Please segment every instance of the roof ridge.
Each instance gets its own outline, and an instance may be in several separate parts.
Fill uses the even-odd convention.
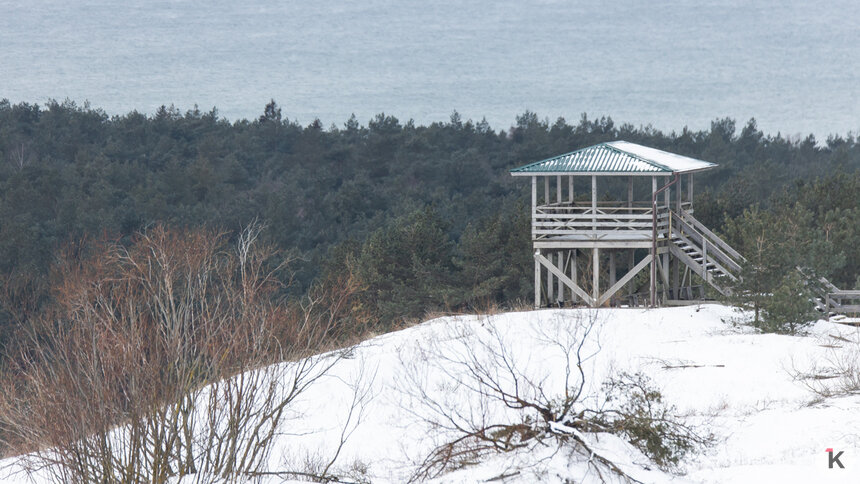
[[[650,148],[645,146],[634,143],[624,140],[616,140],[614,141],[601,143],[598,145],[604,145],[615,151],[632,157],[638,160],[646,163],[666,171],[675,172],[670,167],[654,161],[645,158],[635,153],[630,152],[617,147],[611,144],[619,141],[625,143],[633,144],[647,148]],[[651,148],[658,151],[664,151],[655,148]]]
[[[510,170],[512,172],[523,171],[529,168],[540,164],[546,162],[554,160],[560,158],[572,155],[600,145],[605,144],[606,143],[600,143],[597,145],[592,145],[581,148],[576,150],[561,154],[553,156],[521,166]]]

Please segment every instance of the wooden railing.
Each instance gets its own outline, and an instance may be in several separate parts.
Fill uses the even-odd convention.
[[[672,211],[672,230],[674,234],[686,243],[695,247],[703,256],[703,264],[713,264],[724,273],[733,277],[741,271],[742,263],[746,261],[739,253],[697,220],[685,212],[679,214]]]
[[[632,235],[650,238],[653,227],[653,212],[651,207],[646,204],[623,205],[610,202],[603,202],[595,207],[589,204],[553,203],[536,207],[532,222],[532,235],[535,240],[567,235],[582,235],[598,239],[610,235]],[[664,233],[669,219],[668,210],[664,207],[658,207],[658,230]]]
[[[746,261],[744,257],[691,215],[683,209],[680,215],[683,220],[687,222],[711,241],[713,245],[714,245],[729,255],[737,262],[742,263]]]
[[[860,290],[846,290],[830,289],[825,298],[825,313],[828,321],[831,314],[860,313]],[[848,304],[844,301],[851,301],[855,304]]]

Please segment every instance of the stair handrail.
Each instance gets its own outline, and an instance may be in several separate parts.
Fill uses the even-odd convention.
[[[745,258],[728,244],[710,230],[703,224],[686,211],[682,209],[680,212],[681,217],[696,229],[709,238],[709,242],[721,248],[725,252],[742,262],[746,262]]]
[[[717,269],[725,274],[733,281],[737,280],[737,277],[729,270],[724,267],[716,260],[707,253],[718,249],[711,247],[707,251],[703,251],[703,259],[701,264],[696,264],[696,265],[706,269],[708,264],[712,264]],[[687,238],[683,234],[677,233],[678,237],[685,243],[692,246],[692,242]],[[691,259],[689,259],[691,263],[696,262]]]
[[[678,222],[679,228],[685,230],[691,237],[702,239],[695,241],[704,247],[705,242],[709,245],[707,257],[710,261],[715,263],[719,260],[728,266],[734,271],[740,272],[742,266],[734,259],[728,255],[722,250],[723,246],[717,243],[686,220],[673,212],[674,219]],[[677,235],[682,235],[680,229]],[[724,272],[729,273],[729,271],[723,269]],[[742,257],[741,261],[746,261]],[[732,249],[732,252],[738,253]],[[724,245],[728,245],[723,242]]]

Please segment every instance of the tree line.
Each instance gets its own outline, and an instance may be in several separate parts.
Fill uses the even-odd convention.
[[[111,116],[96,108],[67,101],[41,105],[0,101],[0,268],[3,280],[1,327],[6,338],[24,317],[51,302],[58,254],[85,250],[90,240],[105,240],[132,245],[135,233],[157,223],[178,227],[205,227],[237,234],[254,219],[264,225],[264,242],[293,255],[291,297],[300,297],[317,281],[348,272],[361,282],[353,317],[383,331],[432,310],[516,304],[532,295],[527,185],[509,177],[508,170],[522,164],[601,142],[621,139],[718,163],[720,167],[697,176],[696,216],[745,254],[758,253],[757,268],[765,281],[759,295],[791,284],[786,267],[805,265],[842,287],[854,287],[860,272],[860,245],[854,243],[860,204],[855,194],[860,186],[860,140],[854,135],[833,135],[821,142],[810,136],[765,135],[752,119],[740,128],[732,118],[714,119],[709,129],[663,132],[650,127],[615,123],[610,117],[549,120],[527,111],[504,129],[493,128],[485,121],[463,120],[455,111],[448,121],[423,126],[382,113],[363,123],[353,116],[343,124],[326,127],[318,119],[305,126],[294,121],[272,100],[257,119],[230,122],[212,111],[163,107],[151,115],[136,112]]]

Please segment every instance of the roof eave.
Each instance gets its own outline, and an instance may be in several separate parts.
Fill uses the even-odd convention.
[[[508,172],[513,176],[604,176],[671,176],[676,173],[680,175],[687,174],[697,173],[718,167],[714,165],[695,169],[679,171],[666,171],[644,172],[609,172],[605,171],[585,172],[556,171],[528,172],[521,171],[517,172],[512,171]]]
[[[678,171],[675,173],[682,174],[688,174],[697,173],[715,168],[719,165],[714,164],[711,166],[688,170]]]
[[[595,172],[509,172],[513,176],[671,176],[674,172],[664,172],[660,171],[650,172],[613,172],[597,171]]]

